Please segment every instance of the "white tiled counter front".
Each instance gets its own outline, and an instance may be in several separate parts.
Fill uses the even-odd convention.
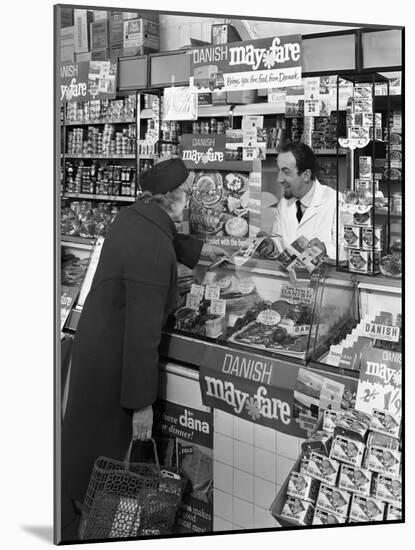
[[[215,409],[214,414],[214,525],[214,531],[269,528],[278,527],[278,522],[272,517],[269,508],[276,494],[287,476],[299,454],[302,439],[277,432],[272,429],[255,424],[219,410]]]

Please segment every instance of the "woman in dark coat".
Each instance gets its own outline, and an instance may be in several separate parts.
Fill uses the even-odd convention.
[[[189,173],[180,159],[170,159],[156,165],[142,183],[142,188],[151,190],[155,197],[145,194],[130,207],[122,209],[113,222],[103,245],[96,272],[79,321],[73,349],[68,398],[62,433],[62,540],[76,540],[77,522],[73,504],[83,502],[95,459],[101,455],[120,460],[124,458],[132,436],[144,440],[151,437],[153,415],[151,406],[157,397],[158,350],[164,321],[175,305],[177,264],[176,253],[182,262],[192,268],[199,258],[202,242],[177,237],[174,220],[181,217],[186,200],[186,191],[182,185]]]

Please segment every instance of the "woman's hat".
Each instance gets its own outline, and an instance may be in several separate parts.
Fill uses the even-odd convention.
[[[165,194],[176,189],[185,182],[189,174],[189,172],[184,163],[180,158],[171,158],[156,164],[140,178],[140,184],[142,191],[149,191],[153,194]]]

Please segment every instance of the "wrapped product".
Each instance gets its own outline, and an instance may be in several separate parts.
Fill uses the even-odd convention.
[[[394,450],[399,450],[399,441],[396,439],[387,435],[382,434],[377,432],[370,432],[367,441],[367,445],[368,447],[372,446],[376,446]]]
[[[319,482],[315,479],[309,476],[296,472],[291,472],[288,484],[287,491],[287,495],[306,501],[310,502],[315,503],[319,489]]]
[[[340,420],[340,419],[344,413],[339,410],[325,409],[323,417],[323,430],[326,432],[333,433],[336,426]]]
[[[349,505],[351,498],[351,493],[343,489],[326,485],[322,483],[317,498],[316,507],[325,510],[343,518],[347,518]]]

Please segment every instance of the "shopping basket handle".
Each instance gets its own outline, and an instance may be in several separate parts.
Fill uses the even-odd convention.
[[[130,461],[131,454],[132,448],[134,441],[139,441],[141,440],[136,440],[132,438],[129,445],[124,461],[125,469],[129,469],[128,468]],[[150,438],[150,439],[152,443],[155,462],[156,467],[160,470],[159,458],[158,457],[156,442],[155,442],[154,438]]]

